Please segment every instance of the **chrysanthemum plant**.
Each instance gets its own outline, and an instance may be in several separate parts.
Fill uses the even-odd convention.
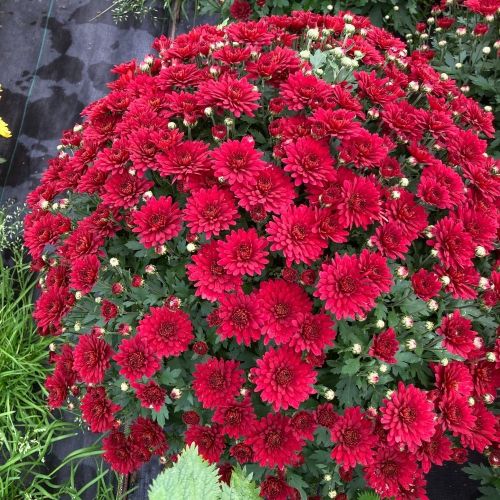
[[[196,443],[203,458],[219,466],[224,480],[237,462],[253,473],[266,499],[329,495],[344,498],[358,488],[370,487],[384,498],[423,499],[429,467],[451,460],[463,463],[470,449],[487,454],[492,463],[499,463],[498,422],[492,410],[499,379],[500,342],[496,338],[500,275],[496,258],[499,183],[497,162],[485,153],[492,116],[463,95],[451,79],[442,78],[419,52],[408,55],[404,42],[350,12],[327,17],[298,11],[289,17],[272,17],[220,27],[202,26],[172,41],[160,36],[153,44],[159,55],[117,66],[109,95],[85,108],[83,124],[64,134],[61,149],[28,199],[32,211],[26,219],[25,239],[43,290],[34,310],[41,335],[54,335],[54,374],[47,379],[51,407],[72,406],[92,432],[103,433],[104,458],[120,473],[130,473],[157,454],[169,463],[186,444]]]

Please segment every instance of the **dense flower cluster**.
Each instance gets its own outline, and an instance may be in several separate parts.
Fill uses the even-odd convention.
[[[31,212],[25,219],[25,241],[40,277],[41,293],[34,310],[41,335],[54,335],[53,374],[46,379],[50,405],[75,407],[93,432],[108,432],[103,440],[104,458],[120,473],[130,473],[155,454],[177,453],[184,443],[196,443],[202,456],[224,468],[235,463],[254,464],[264,498],[293,498],[300,492],[311,495],[348,492],[353,475],[360,475],[382,498],[425,499],[425,472],[447,460],[464,461],[469,448],[490,454],[499,449],[499,421],[491,410],[500,378],[500,346],[495,319],[498,308],[500,273],[496,254],[500,184],[497,162],[485,153],[493,117],[430,67],[421,52],[408,55],[403,42],[363,18],[347,13],[325,16],[299,12],[221,27],[202,26],[171,41],[162,36],[153,43],[160,56],[118,65],[109,95],[85,108],[83,124],[64,134],[60,151],[29,198]]]

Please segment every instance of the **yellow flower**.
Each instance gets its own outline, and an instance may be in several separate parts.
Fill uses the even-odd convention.
[[[10,131],[6,122],[0,117],[0,137],[8,138],[12,137],[12,135]]]

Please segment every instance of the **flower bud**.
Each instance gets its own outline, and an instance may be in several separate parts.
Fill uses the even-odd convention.
[[[362,346],[358,343],[354,343],[351,349],[352,353],[356,355],[361,353],[362,349]]]
[[[173,130],[177,128],[177,126],[175,122],[168,122],[167,126],[169,130]]]
[[[325,474],[323,478],[324,481],[327,482],[331,481],[332,480],[332,476],[329,474]]]
[[[195,252],[197,250],[197,246],[196,244],[191,242],[192,243],[188,243],[186,247],[187,251],[191,253]]]
[[[479,286],[478,284],[479,289],[484,290],[486,290],[490,288],[490,283],[487,277],[481,277],[479,281]]]
[[[376,325],[377,328],[381,329],[385,327],[385,322],[382,320],[377,320]]]
[[[388,370],[388,366],[385,364],[381,364],[379,368],[379,371],[382,373],[386,373]]]
[[[330,490],[328,493],[328,497],[331,499],[333,499],[337,497],[337,491],[335,490]]]
[[[435,325],[432,321],[426,321],[425,324],[426,330],[431,331],[434,329]]]
[[[114,257],[109,260],[109,263],[111,267],[115,267],[119,266],[119,260],[116,258]]]
[[[403,266],[399,266],[396,272],[397,276],[403,279],[407,277],[409,273],[407,268]]]
[[[482,246],[477,246],[475,249],[475,254],[476,256],[481,258],[486,256],[487,254],[487,253],[486,249]]]
[[[121,391],[125,392],[129,389],[129,385],[125,382],[123,382],[120,387],[121,389]]]
[[[470,405],[471,407],[475,405],[475,401],[474,397],[469,397],[468,400],[469,407]]]
[[[75,298],[76,300],[80,300],[82,297],[83,296],[81,292],[80,291],[76,291],[75,294]]]
[[[438,310],[439,309],[439,305],[436,300],[432,299],[427,302],[427,307],[429,311],[434,312]]]
[[[324,395],[325,399],[329,401],[333,400],[335,396],[335,392],[331,389],[327,389],[329,390],[326,390]]]
[[[374,372],[370,372],[367,377],[368,383],[373,385],[377,384],[380,378],[378,374],[379,373],[372,371]]]
[[[491,47],[487,46],[486,46],[482,48],[482,53],[486,55],[489,55],[491,52]]]
[[[416,349],[417,345],[415,339],[409,339],[406,341],[406,345],[407,349],[411,351]]]
[[[176,400],[180,398],[182,394],[182,392],[181,390],[177,388],[173,388],[170,393],[170,397],[172,400]]]
[[[81,330],[81,324],[80,322],[76,322],[74,326],[75,333],[76,332],[77,332]]]
[[[310,51],[308,50],[302,50],[299,54],[302,59],[309,59],[311,55]]]
[[[440,360],[440,364],[443,366],[447,366],[449,363],[449,359],[445,357]]]
[[[319,37],[319,30],[316,28],[312,28],[307,31],[307,37],[311,39],[312,40],[317,40]]]
[[[355,26],[349,23],[346,23],[344,26],[344,32],[348,34],[351,34],[355,32],[356,30]]]
[[[145,266],[145,272],[148,274],[154,274],[156,271],[156,267],[154,265],[150,264]]]
[[[496,362],[496,354],[493,352],[487,352],[486,355],[486,359],[488,362],[492,362],[492,363]]]
[[[491,404],[494,402],[494,398],[495,399],[493,395],[489,393],[483,395],[483,400],[485,403],[486,404]]]
[[[406,315],[401,319],[401,323],[405,328],[410,329],[413,327],[414,321],[412,317],[408,315]]]

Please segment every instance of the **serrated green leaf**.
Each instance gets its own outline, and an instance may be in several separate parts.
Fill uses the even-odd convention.
[[[342,365],[341,373],[347,375],[354,375],[359,372],[360,367],[360,363],[359,358],[352,358],[347,360],[343,366]]]
[[[247,475],[245,471],[239,466],[233,469],[231,476],[230,487],[225,483],[221,483],[222,489],[221,500],[260,500],[259,488],[257,486],[252,480],[252,474]]]
[[[357,495],[357,500],[380,500],[380,497],[376,492],[369,490],[361,492],[360,492],[358,496]]]

